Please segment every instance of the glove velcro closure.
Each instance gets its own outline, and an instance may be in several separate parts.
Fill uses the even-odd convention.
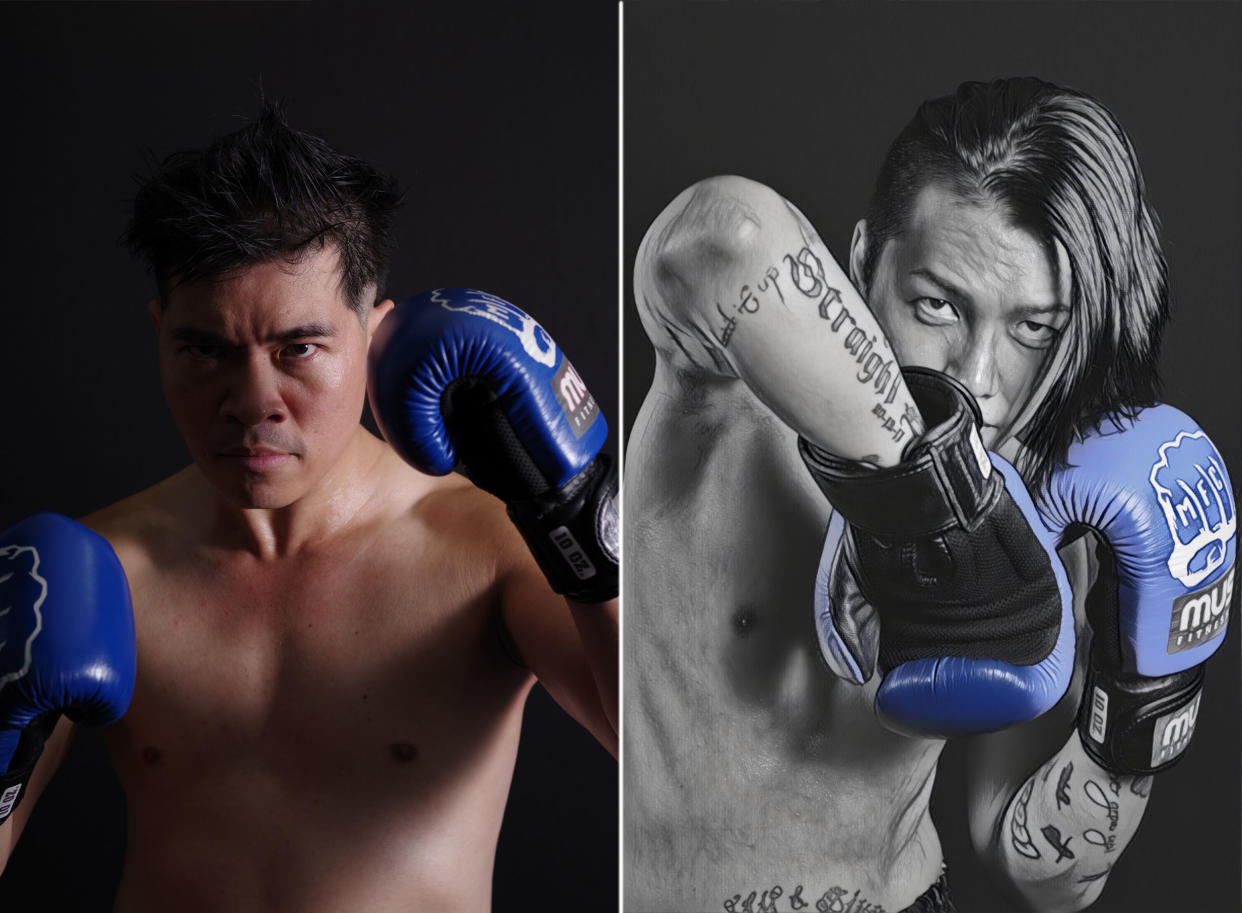
[[[45,742],[55,728],[60,716],[59,711],[50,711],[34,719],[22,732],[15,752],[8,765],[7,771],[0,774],[0,824],[4,823],[24,797],[26,785],[42,752]]]
[[[577,602],[596,603],[614,598],[618,592],[619,543],[616,500],[617,474],[607,454],[600,454],[581,472],[562,487],[534,497],[511,501],[507,504],[509,516],[522,534],[553,590]]]
[[[965,387],[947,375],[921,368],[903,368],[903,375],[929,430],[909,446],[899,466],[871,470],[832,454],[799,437],[799,452],[816,482],[833,507],[855,527],[886,540],[907,541],[958,526],[971,531],[994,503],[1003,487],[989,461],[976,431],[982,415]]]
[[[1181,758],[1193,734],[1198,712],[1204,673],[1202,664],[1170,675],[1156,677],[1115,675],[1093,664],[1088,672],[1086,687],[1079,712],[1078,729],[1081,741],[1088,755],[1102,767],[1120,774],[1143,775],[1164,770]]]

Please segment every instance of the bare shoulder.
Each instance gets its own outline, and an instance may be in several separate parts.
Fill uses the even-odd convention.
[[[469,480],[456,473],[440,477],[427,477],[401,464],[398,470],[403,480],[392,490],[403,534],[430,546],[435,553],[470,562],[499,576],[526,555],[526,550],[508,517],[503,502],[472,484]]]
[[[152,486],[81,518],[80,522],[106,539],[121,561],[132,588],[144,578],[148,570],[182,548],[191,531],[187,519],[190,514],[186,500],[191,497],[188,475],[193,471],[192,466]]]

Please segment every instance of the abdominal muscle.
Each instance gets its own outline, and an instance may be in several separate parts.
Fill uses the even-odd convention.
[[[829,509],[798,459],[794,436],[738,383],[724,382],[689,402],[676,391],[653,391],[638,420],[628,454],[626,483],[625,910],[816,910],[881,907],[893,911],[909,904],[938,877],[943,858],[927,807],[941,742],[903,738],[880,727],[872,710],[877,678],[861,688],[835,679],[825,668],[815,642],[812,596]]]

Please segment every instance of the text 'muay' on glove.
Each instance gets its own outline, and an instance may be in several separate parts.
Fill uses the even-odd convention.
[[[616,472],[606,455],[599,453],[609,432],[602,412],[566,356],[534,318],[503,299],[477,290],[444,288],[423,293],[400,303],[375,332],[369,355],[368,395],[383,435],[407,462],[426,473],[442,475],[455,469],[502,500],[554,590],[580,602],[600,602],[616,596],[619,552],[616,513]]]

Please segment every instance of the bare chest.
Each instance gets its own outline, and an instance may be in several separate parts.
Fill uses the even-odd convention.
[[[420,789],[444,776],[476,749],[478,732],[510,732],[515,745],[525,676],[502,655],[493,598],[487,585],[462,562],[445,556],[396,554],[380,545],[340,550],[273,567],[204,560],[145,575],[135,588],[139,665],[136,692],[129,712],[112,737],[114,762],[134,805],[159,811],[164,803],[218,803],[223,795],[266,804],[281,795],[312,793],[345,806],[387,801],[393,807],[417,802]]]

